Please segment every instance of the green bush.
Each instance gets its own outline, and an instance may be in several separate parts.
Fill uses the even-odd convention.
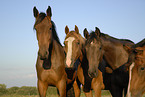
[[[4,84],[0,84],[0,96],[3,95],[38,95],[38,90],[36,87],[32,87],[26,86],[18,87],[14,86],[16,87],[6,88],[6,85]],[[57,95],[57,89],[54,87],[48,87],[47,92],[47,96],[52,95]]]
[[[48,87],[47,92],[47,96],[50,95],[57,94],[57,90],[56,87]]]
[[[0,95],[6,94],[8,92],[6,88],[6,85],[4,84],[0,84]]]
[[[21,95],[37,95],[38,94],[37,89],[36,87],[30,87],[24,86],[18,89],[16,94]]]
[[[8,94],[16,94],[19,89],[19,87],[15,87],[17,86],[6,89],[8,90]]]

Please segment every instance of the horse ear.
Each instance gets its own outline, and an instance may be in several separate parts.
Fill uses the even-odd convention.
[[[89,34],[86,28],[85,28],[83,32],[84,32],[84,37],[87,39],[89,35]]]
[[[51,7],[49,5],[48,8],[46,12],[47,14],[47,16],[51,17],[52,16]]]
[[[34,6],[33,10],[33,14],[36,19],[39,15],[39,13],[36,7]]]
[[[79,31],[79,30],[77,26],[75,24],[75,31],[78,35]]]
[[[96,36],[100,36],[100,29],[97,27],[95,27],[95,33],[98,35]]]
[[[67,25],[65,28],[65,33],[68,34],[69,33],[69,29]]]

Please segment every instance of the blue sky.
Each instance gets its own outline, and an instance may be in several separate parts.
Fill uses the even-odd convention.
[[[73,30],[75,25],[77,25],[79,29],[81,34],[83,35],[83,29],[86,28],[90,31],[95,29],[96,26],[100,28],[101,32],[108,34],[111,36],[118,38],[130,39],[136,43],[142,40],[145,36],[145,0],[87,0],[32,0],[2,0],[0,4],[0,84],[5,84],[9,87],[16,86],[36,86],[36,82],[37,80],[35,66],[37,56],[38,46],[35,32],[33,29],[33,27],[35,20],[33,16],[33,8],[35,5],[40,12],[45,12],[49,5],[52,9],[52,19],[56,25],[58,35],[62,44],[65,37],[65,33],[64,29],[67,24],[71,31]]]

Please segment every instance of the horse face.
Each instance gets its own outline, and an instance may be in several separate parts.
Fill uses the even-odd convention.
[[[98,75],[98,70],[99,62],[101,61],[102,55],[102,47],[100,42],[94,39],[95,40],[93,40],[89,43],[87,43],[85,47],[86,57],[87,57],[89,66],[88,73],[90,77],[97,77]]]
[[[65,61],[67,69],[68,68],[73,68],[75,63],[77,60],[81,55],[82,51],[81,52],[82,46],[82,44],[79,38],[79,34],[80,36],[77,26],[75,26],[75,31],[70,31],[69,33],[69,30],[67,26],[66,26],[65,30],[66,34],[66,37],[64,42],[64,46],[66,54],[66,61]]]
[[[102,45],[99,35],[100,35],[100,31],[96,26],[96,31],[91,33],[89,36],[89,34],[87,30],[88,29],[84,29],[84,35],[87,40],[86,39],[85,47],[85,51],[89,66],[88,73],[89,76],[93,78],[93,77],[97,77],[98,75],[98,70],[99,62],[101,61],[103,54]]]
[[[70,37],[66,38],[66,39],[64,43],[65,44],[66,58],[66,65],[68,68],[72,68],[74,65],[76,61],[79,57],[81,54],[81,50],[80,41],[78,40],[74,37]]]
[[[37,38],[39,47],[38,56],[40,56],[40,60],[41,59],[43,60],[48,58],[49,52],[49,47],[52,41],[52,30],[51,15],[51,9],[49,6],[47,10],[47,15],[43,14],[45,13],[40,13],[40,15],[38,11],[35,6],[33,10],[34,12],[34,16],[36,19],[36,21],[34,27],[36,31]]]
[[[144,78],[145,72],[145,64],[140,65],[137,65],[135,62],[135,65],[133,69],[132,70],[132,75],[131,79],[132,77],[131,82],[130,89],[131,93],[131,97],[141,97],[141,96],[145,91],[145,76]],[[143,62],[145,63],[145,61]]]
[[[139,50],[143,50],[143,53],[141,53],[137,52],[135,60],[135,65],[132,70],[131,81],[130,89],[131,93],[131,96],[134,97],[141,97],[142,95],[145,91],[145,75],[144,77],[145,73],[145,46],[143,47],[138,47]]]
[[[37,38],[39,47],[38,55],[39,55],[41,59],[47,59],[49,54],[49,46],[52,41],[51,27],[50,24],[51,26],[50,22],[48,26],[48,23],[47,25],[44,23],[40,23],[38,26],[36,25]],[[47,18],[46,19],[45,17],[46,21],[48,21]]]

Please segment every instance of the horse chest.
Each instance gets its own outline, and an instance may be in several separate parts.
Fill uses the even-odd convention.
[[[38,78],[43,81],[48,81],[46,82],[51,81],[48,83],[52,83],[51,84],[56,82],[56,81],[60,80],[62,76],[63,76],[65,71],[65,67],[63,65],[59,65],[61,64],[57,62],[52,61],[54,62],[51,62],[51,67],[49,69],[45,69],[43,65],[43,61],[39,59],[38,58],[36,66]]]

